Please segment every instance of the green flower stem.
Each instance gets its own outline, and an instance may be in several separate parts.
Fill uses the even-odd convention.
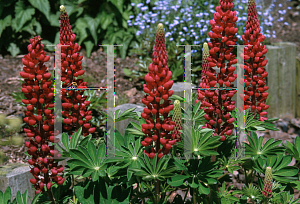
[[[140,182],[139,181],[138,185],[142,193],[144,193],[143,189]],[[146,204],[145,199],[146,198],[142,198],[142,203],[145,204]]]
[[[226,173],[221,176],[216,179],[219,180],[228,174],[230,172],[228,172]]]
[[[248,177],[246,169],[244,168],[245,181],[245,185],[248,185]]]
[[[74,175],[71,175],[73,188],[72,187],[73,191],[73,202],[76,203],[75,189],[74,187],[75,185],[75,180]]]
[[[189,193],[190,187],[188,187],[184,197],[184,200],[183,201],[185,202],[187,195],[188,191]]]
[[[256,172],[257,171],[253,170],[253,174],[251,174],[252,179],[251,177],[251,183],[253,183],[254,179],[255,175],[256,177]]]
[[[196,189],[193,189],[193,204],[197,204],[196,201]]]

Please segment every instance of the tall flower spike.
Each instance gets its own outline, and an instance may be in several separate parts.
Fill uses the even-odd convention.
[[[266,170],[265,175],[264,186],[263,195],[266,197],[271,197],[272,195],[272,184],[273,186],[272,177],[272,171],[271,167],[267,167]]]
[[[78,90],[70,89],[68,90],[66,89],[76,83],[78,87],[86,88],[86,83],[83,78],[79,79],[76,78],[84,74],[84,70],[82,70],[82,60],[83,56],[80,56],[79,52],[81,48],[76,42],[75,44],[76,35],[72,31],[68,15],[64,6],[61,4],[60,9],[61,14],[60,17],[61,21],[60,30],[60,45],[67,45],[61,47],[61,54],[62,62],[61,66],[62,74],[61,80],[63,89],[62,90],[62,106],[63,110],[62,114],[64,118],[63,121],[63,130],[71,135],[81,127],[83,133],[85,137],[90,133],[95,132],[95,127],[92,127],[89,121],[92,120],[91,111],[86,110],[91,101],[86,101],[87,96],[83,96],[85,90]]]
[[[205,43],[203,45],[202,63],[202,75],[200,84],[200,88],[210,88],[209,82],[209,76],[205,74],[207,72],[209,68],[209,64],[207,60],[207,59],[209,56],[209,50],[208,45],[209,44]],[[203,90],[198,89],[198,93],[196,102],[197,104],[199,100],[201,103],[200,109],[201,107],[201,109],[205,107],[203,102],[206,101],[207,103],[207,99],[205,97],[205,91]],[[216,86],[217,85],[213,86],[216,87]]]
[[[20,74],[24,78],[24,82],[22,85],[22,91],[26,97],[21,101],[27,105],[27,111],[25,111],[25,116],[24,121],[27,125],[24,131],[29,139],[29,141],[25,142],[25,146],[28,148],[27,152],[31,157],[28,161],[31,167],[31,172],[34,178],[29,180],[33,184],[37,194],[45,191],[44,186],[49,190],[51,190],[52,182],[55,182],[60,185],[64,183],[64,179],[59,174],[63,172],[63,167],[53,160],[53,155],[60,157],[56,150],[54,150],[54,146],[50,142],[54,143],[58,141],[55,138],[54,130],[53,97],[54,89],[52,80],[50,80],[51,74],[43,63],[49,61],[50,57],[45,54],[44,46],[41,42],[42,38],[38,36],[30,39],[30,43],[27,48],[29,53],[22,59],[24,67]]]
[[[146,85],[145,83],[143,89],[146,94],[142,101],[147,107],[143,109],[145,110],[141,113],[141,117],[145,119],[146,124],[142,124],[142,130],[145,135],[144,141],[140,142],[144,146],[149,148],[143,152],[143,153],[153,159],[157,153],[160,159],[164,154],[168,154],[171,148],[176,142],[175,136],[171,132],[174,128],[175,122],[171,121],[171,117],[167,117],[169,113],[174,107],[169,99],[172,95],[174,91],[170,90],[173,84],[172,77],[172,73],[167,66],[168,57],[165,46],[165,38],[164,33],[163,24],[159,23],[157,29],[156,36],[156,40],[152,56],[152,63],[148,66],[149,72],[145,77]],[[160,104],[161,100],[165,101],[164,103]],[[163,119],[159,117],[163,115]]]
[[[266,71],[265,67],[268,61],[266,60],[264,55],[267,53],[266,45],[262,45],[263,41],[265,40],[265,36],[261,34],[261,31],[257,14],[255,0],[248,0],[248,16],[245,33],[242,37],[243,41],[244,41],[243,45],[250,45],[245,47],[244,52],[240,56],[245,59],[245,66],[240,66],[245,69],[245,88],[244,95],[239,96],[242,98],[244,97],[244,110],[251,108],[251,112],[258,113],[261,121],[267,120],[267,117],[262,117],[268,113],[264,111],[270,107],[265,104],[268,94],[266,91],[268,90],[268,86],[266,86],[266,77],[269,75]]]
[[[175,100],[174,105],[173,115],[172,120],[173,121],[175,122],[175,126],[173,131],[173,135],[174,134],[176,139],[178,140],[176,141],[181,141],[181,136],[180,138],[181,133],[178,131],[182,129],[182,116],[180,102],[179,100]]]
[[[219,6],[215,7],[216,12],[213,19],[210,22],[212,32],[207,33],[212,41],[207,44],[211,48],[209,51],[210,56],[207,57],[209,68],[205,73],[208,77],[209,86],[214,87],[218,83],[220,88],[229,87],[234,87],[233,83],[238,75],[234,74],[235,68],[233,65],[237,63],[237,59],[235,59],[235,55],[233,54],[234,46],[238,39],[235,35],[239,29],[234,27],[237,20],[237,12],[233,10],[234,5],[233,0],[219,0]],[[237,91],[233,90],[224,89],[222,90],[205,90],[205,94],[206,100],[203,101],[205,115],[205,119],[209,121],[202,128],[209,128],[215,130],[213,134],[216,135],[221,135],[221,141],[224,141],[226,137],[232,134],[234,118],[231,118],[230,114],[235,108],[235,101],[230,100]],[[219,68],[221,73],[216,73],[215,68]],[[226,121],[222,121],[224,117]]]

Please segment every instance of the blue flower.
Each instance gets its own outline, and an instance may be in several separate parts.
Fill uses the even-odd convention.
[[[289,8],[289,10],[293,8],[291,7],[287,7],[288,10]]]
[[[173,38],[171,38],[168,40],[173,41]]]
[[[182,35],[184,33],[181,31],[180,30],[179,35]]]
[[[137,4],[138,9],[139,8],[144,5],[143,3],[138,3],[140,4]]]
[[[130,15],[129,18],[130,19],[134,18],[134,16],[132,15]]]
[[[143,11],[144,11],[148,9],[148,6],[145,6],[140,9]]]
[[[214,8],[214,5],[212,4],[208,7],[213,8]]]
[[[134,6],[135,4],[136,3],[131,3],[131,6]]]
[[[181,38],[180,41],[182,42],[186,39],[183,38]]]
[[[187,27],[183,27],[183,30],[187,32],[188,31]]]
[[[289,24],[290,23],[286,22],[283,24],[288,26]]]
[[[204,6],[207,6],[208,4],[208,2],[204,2]]]
[[[277,6],[282,7],[282,4],[280,4]]]

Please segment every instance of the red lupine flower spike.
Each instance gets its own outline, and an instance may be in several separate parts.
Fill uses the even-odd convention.
[[[220,5],[216,7],[214,17],[210,22],[212,32],[209,32],[209,36],[212,40],[207,44],[210,48],[209,52],[210,56],[207,57],[209,67],[206,72],[207,78],[207,82],[210,87],[214,87],[218,83],[220,88],[223,87],[233,87],[232,81],[234,82],[238,75],[234,74],[235,68],[232,66],[238,62],[233,53],[234,46],[237,40],[236,34],[239,28],[235,28],[235,23],[237,20],[237,12],[233,10],[234,5],[233,0],[219,0]],[[229,113],[235,109],[235,102],[231,100],[231,99],[236,92],[236,90],[227,90],[205,90],[205,95],[206,99],[204,99],[202,94],[203,105],[205,113],[205,119],[209,121],[202,128],[210,128],[215,130],[213,135],[221,135],[221,140],[224,141],[227,135],[231,135],[234,127]],[[220,73],[216,73],[215,68],[220,69]],[[227,121],[222,121],[224,117]]]
[[[87,96],[83,96],[84,90],[77,90],[77,88],[86,88],[86,83],[83,78],[78,80],[77,77],[83,75],[85,71],[83,70],[81,65],[83,56],[80,56],[79,52],[81,48],[76,42],[75,44],[76,35],[72,31],[68,15],[64,6],[63,5],[59,7],[61,12],[60,19],[61,19],[60,32],[60,45],[69,45],[67,46],[62,46],[61,49],[62,62],[61,66],[62,72],[62,87],[67,89],[62,90],[63,114],[63,129],[71,135],[81,127],[83,133],[85,137],[90,133],[95,132],[95,127],[92,127],[89,121],[91,118],[91,111],[87,111],[87,108],[91,101],[86,101]]]
[[[156,37],[156,41],[154,49],[152,58],[152,62],[149,66],[149,73],[145,77],[146,84],[144,84],[144,91],[146,94],[142,101],[146,106],[147,106],[141,115],[147,123],[142,125],[142,130],[145,135],[145,139],[141,143],[144,147],[148,146],[152,147],[148,153],[145,149],[144,154],[148,155],[150,158],[154,158],[156,153],[160,159],[164,154],[168,154],[172,146],[176,143],[176,139],[174,134],[170,133],[174,128],[175,123],[171,121],[171,117],[168,117],[169,112],[175,107],[169,103],[172,101],[168,99],[173,95],[173,91],[169,89],[171,89],[173,82],[171,79],[172,73],[167,66],[168,57],[165,46],[165,39],[163,25],[160,23],[157,28]],[[164,120],[160,120],[159,117],[161,114],[164,118]],[[164,103],[159,103],[163,99]],[[155,145],[152,145],[154,141]]]
[[[20,74],[24,78],[24,82],[22,85],[22,92],[26,95],[22,102],[27,105],[27,111],[25,111],[25,115],[24,122],[28,125],[24,130],[29,140],[25,144],[28,149],[27,151],[31,158],[27,161],[31,166],[31,172],[34,178],[29,180],[34,186],[36,190],[36,193],[45,192],[44,186],[50,186],[50,182],[55,182],[55,175],[49,172],[59,169],[58,174],[62,173],[63,167],[58,165],[53,159],[54,154],[59,156],[50,142],[55,143],[56,141],[54,135],[54,117],[52,108],[54,107],[53,96],[54,89],[52,85],[51,74],[43,63],[48,61],[50,58],[44,50],[44,46],[41,42],[42,38],[38,36],[31,39],[28,48],[28,53],[22,60],[24,67]],[[63,184],[64,178],[62,179],[59,185]]]
[[[266,169],[265,176],[264,184],[263,195],[266,197],[272,197],[272,187],[273,183],[272,178],[272,171],[271,167],[267,167]]]
[[[264,55],[267,53],[266,45],[261,45],[265,38],[265,36],[261,34],[261,31],[257,14],[255,0],[248,0],[248,17],[245,34],[242,37],[245,45],[251,45],[244,48],[244,53],[240,54],[245,60],[245,80],[244,103],[245,103],[244,108],[245,110],[251,108],[251,112],[259,114],[259,118],[262,122],[268,118],[262,117],[268,113],[264,111],[270,107],[265,104],[268,94],[266,91],[268,90],[268,86],[266,86],[266,78],[268,75],[268,73],[264,67],[267,65],[268,60],[266,60]]]

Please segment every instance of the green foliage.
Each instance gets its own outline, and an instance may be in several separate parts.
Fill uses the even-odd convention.
[[[25,204],[29,203],[28,201],[30,200],[30,196],[28,196],[28,194],[27,189],[22,195],[19,190],[16,195],[16,198],[12,200],[11,195],[12,195],[11,190],[12,189],[8,186],[5,191],[4,194],[1,190],[0,193],[0,204]],[[38,202],[38,198],[39,198],[41,194],[37,194],[33,199],[31,203],[32,204],[37,204]]]
[[[31,37],[39,35],[43,38],[42,44],[50,45],[59,43],[59,18],[60,14],[59,5],[65,5],[73,31],[77,36],[77,41],[81,46],[85,48],[88,57],[90,57],[91,52],[97,49],[98,44],[115,44],[124,45],[115,48],[117,53],[124,59],[131,44],[136,40],[135,36],[136,28],[128,27],[126,22],[133,13],[133,9],[129,1],[119,1],[113,0],[97,1],[77,0],[73,1],[65,0],[56,1],[42,0],[38,1],[32,0],[27,1],[21,0],[5,0],[0,2],[0,38],[1,36],[0,46],[1,54],[10,54],[15,57],[17,54],[27,52],[27,46]],[[54,49],[46,46],[44,48],[52,51]]]
[[[252,158],[255,160],[259,158],[261,158],[265,159],[271,156],[275,156],[284,153],[285,149],[284,147],[280,147],[277,145],[281,144],[282,141],[281,140],[277,141],[274,142],[274,138],[269,139],[263,146],[263,137],[259,137],[258,139],[256,132],[252,132],[252,139],[248,134],[247,136],[249,143],[250,144],[246,144],[245,142],[246,151],[245,149],[245,156],[248,157]]]
[[[79,145],[77,149],[71,149],[70,152],[72,159],[68,160],[67,163],[70,167],[70,173],[74,174],[75,175],[81,175],[85,177],[91,176],[93,181],[99,180],[99,176],[105,176],[105,170],[107,166],[105,162],[105,144],[101,144],[99,148],[97,150],[93,142],[89,141],[87,147],[87,148],[80,146]]]

